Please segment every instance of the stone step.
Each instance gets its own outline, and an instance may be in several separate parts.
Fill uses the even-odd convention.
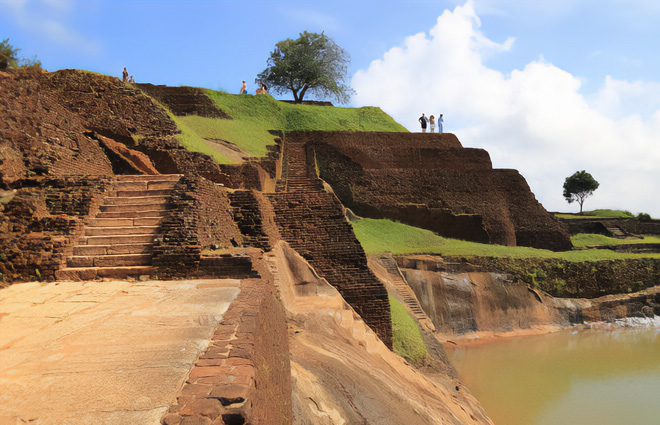
[[[139,209],[131,211],[121,211],[117,208],[115,208],[115,211],[102,211],[97,214],[96,219],[104,219],[127,218],[142,218],[146,219],[151,218],[158,218],[160,221],[167,211],[164,205],[156,209],[149,209],[141,210]]]
[[[73,248],[73,256],[90,256],[107,255],[130,254],[150,254],[153,250],[153,242],[147,243],[136,243],[126,244],[104,245],[78,245]]]
[[[122,189],[116,191],[115,196],[118,197],[138,197],[161,196],[169,196],[171,193],[171,189],[155,189],[151,190],[147,189]]]
[[[151,265],[152,259],[152,254],[120,254],[118,255],[83,256],[72,256],[67,258],[67,266],[71,268],[84,267],[113,267],[136,266],[146,266]]]
[[[87,236],[132,235],[139,235],[143,234],[156,233],[159,227],[160,226],[128,226],[124,227],[86,227],[84,235]]]
[[[148,175],[143,175],[116,175],[115,177],[118,182],[127,181],[177,181],[183,176],[180,174],[170,174]]]
[[[128,244],[136,244],[153,243],[153,242],[157,235],[155,234],[140,234],[136,235],[125,235],[103,236],[84,236],[79,239],[79,245],[105,245]]]
[[[160,203],[156,204],[135,204],[113,205],[101,205],[100,210],[102,213],[107,212],[133,212],[156,211],[165,211],[167,207],[165,203]]]
[[[163,219],[160,217],[140,217],[118,218],[101,218],[90,219],[88,226],[91,227],[117,227],[140,226],[158,226]]]
[[[177,181],[119,181],[114,183],[114,188],[117,190],[170,190],[176,186]]]
[[[134,277],[146,275],[149,276],[155,273],[155,268],[152,266],[127,266],[125,267],[98,267],[76,268],[65,268],[55,272],[56,278],[59,280],[71,280],[75,281],[88,280],[92,280],[98,278],[106,278],[123,279],[129,277]]]
[[[166,204],[169,196],[158,195],[156,196],[150,196],[128,197],[107,197],[103,199],[104,205],[155,205]]]

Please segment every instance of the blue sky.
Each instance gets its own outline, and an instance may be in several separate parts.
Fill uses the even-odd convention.
[[[138,82],[173,85],[190,85],[237,92],[244,78],[252,92],[254,78],[265,66],[267,58],[275,43],[304,31],[325,32],[351,55],[348,80],[357,91],[351,105],[378,105],[411,130],[416,132],[419,113],[445,113],[446,130],[456,133],[465,146],[487,148],[496,167],[519,169],[540,201],[550,210],[576,211],[577,206],[566,204],[561,195],[563,179],[577,170],[587,169],[602,185],[586,203],[585,208],[623,208],[660,217],[660,4],[655,0],[545,0],[329,1],[29,0],[0,0],[0,39],[8,38],[26,57],[37,56],[45,69],[79,68],[119,76],[124,65]]]

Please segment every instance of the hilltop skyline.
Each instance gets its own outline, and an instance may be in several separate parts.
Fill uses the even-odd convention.
[[[237,93],[244,78],[253,93],[256,74],[263,70],[276,41],[296,37],[301,31],[324,31],[352,56],[348,79],[358,92],[350,106],[377,105],[410,130],[417,131],[417,117],[422,113],[445,113],[445,130],[456,134],[465,146],[486,148],[496,168],[517,168],[524,176],[540,202],[549,210],[576,211],[561,197],[563,179],[578,170],[587,169],[602,185],[585,204],[585,209],[618,208],[660,216],[660,157],[660,82],[660,62],[653,44],[660,34],[660,4],[650,1],[544,1],[534,2],[493,0],[455,1],[283,1],[144,1],[4,0],[0,4],[0,38],[21,49],[20,56],[38,58],[49,72],[64,68],[85,69],[119,77],[124,65],[138,82],[173,85],[191,85]]]

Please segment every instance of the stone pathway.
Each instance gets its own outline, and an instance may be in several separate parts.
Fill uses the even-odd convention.
[[[189,281],[22,283],[0,290],[0,424],[157,424],[173,403],[199,354],[205,349],[222,316],[240,291],[240,279],[208,279]]]

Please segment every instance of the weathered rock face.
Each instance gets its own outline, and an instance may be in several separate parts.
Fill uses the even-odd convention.
[[[516,170],[493,170],[487,151],[464,148],[453,134],[368,133],[338,132],[295,132],[287,134],[287,143],[296,143],[304,146],[318,165],[321,178],[330,183],[341,201],[359,215],[376,218],[388,218],[432,230],[441,235],[480,242],[528,246],[556,250],[570,249],[572,245],[566,227],[548,213],[534,197],[523,177]]]
[[[660,314],[660,285],[634,294],[612,295],[589,299],[554,298],[541,291],[533,290],[525,283],[508,275],[486,272],[447,270],[451,268],[439,258],[428,256],[406,257],[395,257],[402,273],[414,291],[420,303],[440,334],[459,335],[474,332],[509,332],[547,326],[561,327],[588,322],[611,321],[628,317],[652,317]]]
[[[277,281],[289,321],[293,399],[294,424],[334,425],[339,424],[464,424],[481,425],[492,424],[477,401],[455,377],[445,375],[429,378],[389,350],[329,283],[318,275],[303,258],[291,249],[280,243],[273,250],[273,260],[279,272]]]

